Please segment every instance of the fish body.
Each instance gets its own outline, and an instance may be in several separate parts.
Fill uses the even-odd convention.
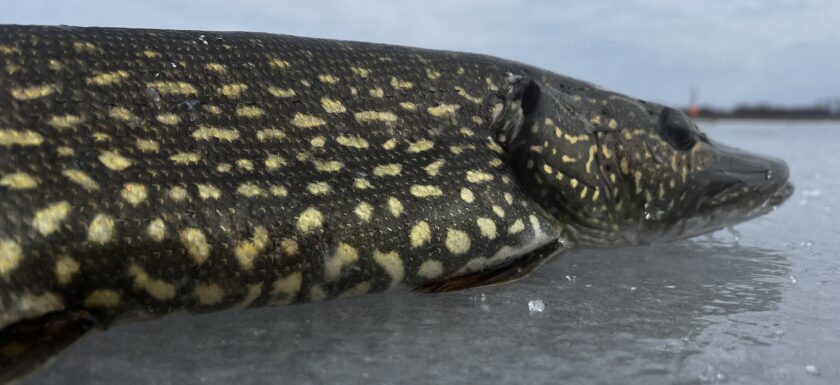
[[[0,26],[0,319],[4,373],[18,373],[44,359],[94,326],[185,311],[199,312],[326,300],[402,288],[442,291],[515,279],[564,249],[576,246],[608,247],[680,238],[706,232],[761,214],[790,194],[785,163],[717,147],[678,111],[619,95],[583,82],[520,63],[476,54],[255,33],[176,31],[99,28]],[[725,182],[711,177],[716,167],[732,167],[734,158],[756,168]],[[61,332],[72,337],[48,344],[37,337]],[[774,172],[775,180],[756,180],[752,174]]]

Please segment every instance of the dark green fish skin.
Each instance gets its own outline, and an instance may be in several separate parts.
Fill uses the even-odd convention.
[[[790,194],[785,162],[716,145],[679,111],[606,91],[587,83],[515,62],[474,54],[256,33],[19,26],[0,26],[0,323],[12,343],[21,323],[51,314],[81,314],[73,319],[102,321],[150,317],[186,310],[192,312],[316,301],[452,281],[459,287],[492,282],[484,273],[503,270],[539,250],[557,251],[573,246],[607,247],[675,239],[711,231],[767,212]],[[13,358],[28,348],[7,343],[0,353]]]

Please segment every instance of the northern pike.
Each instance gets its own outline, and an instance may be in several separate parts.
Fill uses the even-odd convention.
[[[0,25],[0,378],[7,381],[31,370],[92,329],[179,312],[201,312],[328,300],[401,288],[440,292],[517,280],[566,250],[591,247],[616,247],[668,241],[707,233],[769,212],[792,193],[786,162],[727,147],[710,139],[681,111],[601,89],[591,84],[520,63],[477,54],[258,33]]]

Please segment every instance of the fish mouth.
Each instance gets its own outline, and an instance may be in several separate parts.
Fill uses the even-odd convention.
[[[700,214],[709,214],[715,212],[727,211],[732,220],[738,222],[765,214],[786,201],[793,193],[794,187],[788,180],[790,174],[788,166],[784,160],[748,152],[716,143],[711,143],[715,157],[711,165],[698,176],[706,187],[697,209]]]

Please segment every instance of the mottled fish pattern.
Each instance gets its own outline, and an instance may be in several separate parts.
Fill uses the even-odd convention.
[[[200,310],[312,301],[379,291],[400,285],[413,286],[519,256],[558,237],[558,223],[531,201],[513,180],[487,125],[494,120],[493,105],[502,101],[498,90],[515,66],[480,56],[262,34],[7,27],[0,30],[0,52],[6,73],[0,79],[0,114],[0,226],[2,249],[0,291],[5,310],[0,319],[7,323],[29,312],[82,306],[112,313],[165,313],[181,309]]]

